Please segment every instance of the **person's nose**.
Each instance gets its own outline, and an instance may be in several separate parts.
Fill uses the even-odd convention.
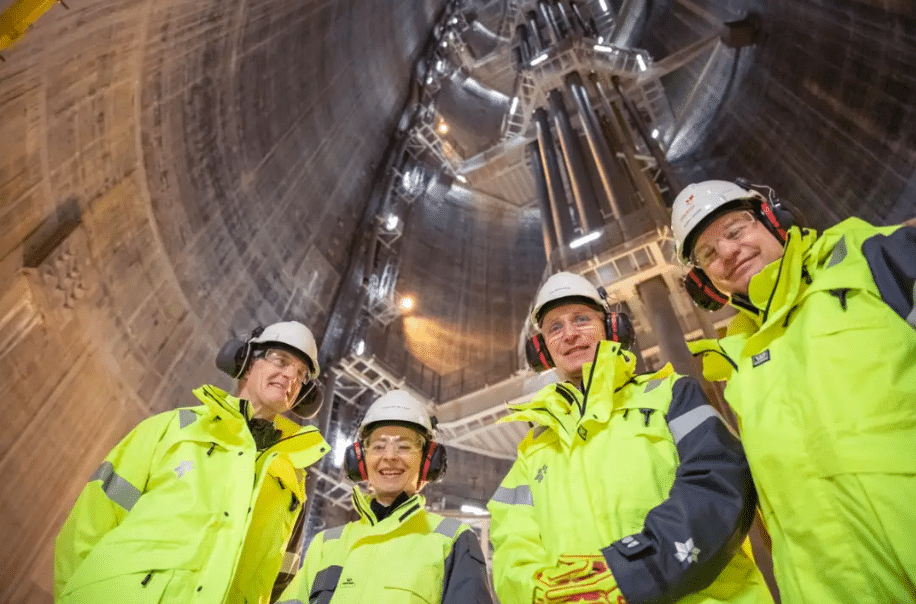
[[[716,252],[722,259],[726,260],[733,256],[735,256],[740,249],[740,242],[735,240],[729,239],[723,237],[716,241]]]
[[[383,459],[394,459],[398,457],[396,452],[397,446],[397,442],[390,442],[386,443],[383,455]]]

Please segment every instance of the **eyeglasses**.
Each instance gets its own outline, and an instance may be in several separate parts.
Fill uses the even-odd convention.
[[[386,438],[379,438],[368,444],[367,448],[369,456],[378,457],[384,455],[387,450],[393,446],[393,450],[396,455],[403,457],[408,457],[420,452],[422,445],[413,439],[397,438],[390,439]]]
[[[567,322],[558,319],[548,324],[542,331],[545,339],[552,342],[560,339],[566,331],[566,325],[568,324],[577,331],[585,331],[591,328],[600,326],[600,320],[596,317],[585,313],[581,313],[575,315]]]
[[[731,220],[722,229],[722,234],[713,240],[695,248],[690,260],[694,266],[704,269],[720,258],[718,250],[720,241],[725,240],[736,242],[743,240],[749,233],[756,220],[749,211],[743,211],[734,215]]]
[[[267,361],[279,369],[284,370],[288,367],[292,367],[294,371],[297,380],[304,382],[309,373],[308,366],[303,362],[290,353],[283,350],[275,349],[268,349],[259,356]]]

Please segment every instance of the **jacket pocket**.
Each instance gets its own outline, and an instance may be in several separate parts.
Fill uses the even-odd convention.
[[[414,604],[433,604],[439,602],[441,598],[442,577],[429,568],[419,568],[416,572],[394,573],[384,579],[384,587],[386,592],[391,594],[392,601]]]
[[[110,604],[116,602],[120,604],[160,604],[164,593],[174,575],[175,570],[165,570],[134,573],[105,578],[85,584],[63,595],[55,604]]]

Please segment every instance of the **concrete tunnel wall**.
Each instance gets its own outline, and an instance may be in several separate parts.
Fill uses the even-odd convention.
[[[0,557],[3,561],[0,602],[51,602],[53,538],[77,494],[109,448],[146,415],[193,402],[188,388],[207,381],[230,387],[213,369],[213,356],[222,337],[282,317],[299,317],[320,335],[371,187],[371,178],[408,94],[406,82],[443,2],[358,2],[118,0],[53,6],[6,56],[0,67],[0,217],[4,226],[0,234],[0,366],[7,410],[0,431]]]

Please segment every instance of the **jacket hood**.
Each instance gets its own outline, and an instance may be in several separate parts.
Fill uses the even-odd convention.
[[[634,378],[636,360],[633,354],[620,348],[620,344],[612,341],[603,341],[598,344],[594,361],[583,365],[583,386],[581,391],[569,382],[547,385],[530,401],[510,406],[511,413],[498,422],[524,421],[535,425],[534,436],[539,436],[545,429],[553,432],[567,445],[572,443],[580,423],[587,421],[606,423],[618,402],[614,394]],[[669,364],[651,377],[663,377],[674,371]]]

